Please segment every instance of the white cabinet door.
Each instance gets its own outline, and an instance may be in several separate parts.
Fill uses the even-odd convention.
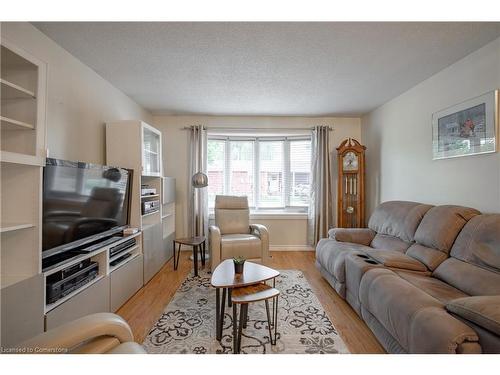
[[[145,125],[143,125],[142,130],[143,131],[142,138],[143,166],[142,175],[151,176],[161,176],[161,134],[155,129]]]

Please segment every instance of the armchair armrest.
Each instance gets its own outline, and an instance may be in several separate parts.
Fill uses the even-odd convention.
[[[465,320],[469,321],[499,336],[500,336],[500,295],[495,296],[478,296],[466,297],[453,300],[446,305],[446,309],[450,312]]]
[[[214,225],[208,227],[209,233],[209,247],[211,262],[211,270],[214,271],[216,266],[220,263],[221,259],[221,235],[220,228]]]
[[[108,313],[95,313],[67,323],[39,335],[20,344],[20,347],[33,348],[56,348],[69,350],[89,340],[104,336],[116,338],[121,343],[134,341],[132,332],[126,321],[116,314]]]
[[[329,230],[328,234],[330,239],[336,240],[340,242],[349,242],[369,246],[376,234],[376,232],[368,228],[334,228]]]
[[[250,229],[251,233],[259,237],[261,241],[262,245],[262,259],[263,263],[266,263],[269,259],[269,234],[267,229],[264,225],[260,224],[250,224]]]

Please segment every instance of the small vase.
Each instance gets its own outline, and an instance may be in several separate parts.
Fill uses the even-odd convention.
[[[244,262],[242,263],[234,263],[234,269],[236,274],[242,274],[244,269]]]

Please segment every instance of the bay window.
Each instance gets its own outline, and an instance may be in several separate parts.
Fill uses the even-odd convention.
[[[209,183],[208,189],[209,207],[213,209],[215,197],[217,194],[247,196],[252,210],[273,210],[306,211],[309,205],[311,177],[311,137],[258,137],[214,136],[209,135],[208,144],[207,160]]]

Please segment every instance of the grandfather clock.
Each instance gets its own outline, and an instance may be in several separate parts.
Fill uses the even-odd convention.
[[[365,183],[364,179],[365,173],[365,153],[366,147],[362,145],[355,139],[349,138],[342,142],[337,149],[338,155],[338,207],[337,211],[338,227],[343,228],[358,228],[364,226],[364,218],[365,206],[364,197]]]

